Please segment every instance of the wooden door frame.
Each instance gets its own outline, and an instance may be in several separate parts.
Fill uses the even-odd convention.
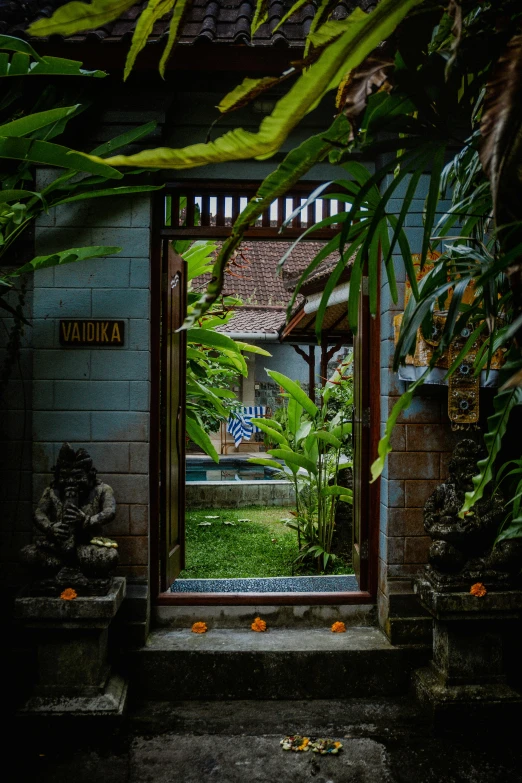
[[[163,223],[165,190],[154,194],[152,201],[151,272],[150,352],[151,356],[150,432],[149,479],[149,505],[150,513],[149,536],[149,566],[151,595],[153,604],[162,606],[185,605],[365,605],[377,603],[380,479],[368,486],[368,516],[373,522],[368,528],[368,566],[366,582],[360,591],[340,593],[178,593],[162,592],[160,588],[160,563],[162,556],[160,549],[160,515],[161,511],[159,487],[160,483],[160,362],[161,294],[162,287],[161,272],[162,241],[179,233],[164,228]],[[368,382],[370,393],[371,420],[369,442],[372,459],[377,455],[377,446],[380,436],[380,340],[380,301],[376,318],[369,318]]]

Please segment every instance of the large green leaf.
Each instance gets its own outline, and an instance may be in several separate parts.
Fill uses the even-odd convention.
[[[269,421],[262,419],[252,418],[252,424],[266,434],[276,443],[288,446],[288,442],[286,438],[278,431],[270,426],[269,425]]]
[[[255,196],[248,204],[235,221],[230,237],[225,240],[215,261],[210,282],[206,292],[185,322],[186,328],[202,316],[217,299],[222,289],[226,266],[232,255],[241,242],[244,231],[271,205],[275,198],[282,195],[318,162],[324,159],[335,144],[343,143],[349,130],[349,124],[342,114],[334,122],[327,131],[311,137],[289,153],[278,167],[264,180]]]
[[[288,451],[284,449],[273,449],[268,451],[269,454],[283,460],[290,465],[295,465],[304,469],[311,474],[317,475],[317,468],[316,464],[306,457],[300,454],[298,454],[292,451]]]
[[[240,341],[235,341],[238,348],[242,351],[253,353],[257,355],[265,356],[269,357],[273,355],[264,349],[252,344],[245,343]]]
[[[207,144],[199,143],[181,149],[161,148],[142,152],[129,156],[117,156],[108,159],[111,164],[117,166],[131,166],[136,165],[146,168],[185,169],[208,164],[251,158],[264,159],[273,155],[282,145],[290,133],[308,112],[312,110],[329,90],[335,88],[343,76],[360,63],[365,56],[393,31],[398,23],[420,0],[383,0],[370,15],[357,8],[350,16],[343,20],[346,30],[338,39],[324,50],[318,60],[304,72],[286,94],[277,103],[271,115],[262,121],[257,133],[238,128]]]
[[[341,438],[348,434],[351,434],[353,427],[351,422],[344,422],[330,429],[330,434],[337,438]]]
[[[275,468],[279,470],[283,470],[283,466],[277,461],[264,458],[248,458],[247,463],[261,465]]]
[[[516,387],[504,391],[500,390],[494,398],[495,413],[488,418],[488,430],[484,435],[484,439],[488,452],[486,457],[478,462],[477,466],[481,471],[473,478],[474,490],[465,494],[465,501],[459,513],[461,519],[470,511],[476,502],[482,498],[485,488],[492,479],[494,466],[502,444],[502,440],[506,431],[511,411],[516,406],[522,404],[522,388]]]
[[[26,54],[38,61],[43,59],[32,47],[27,41],[13,36],[4,35],[0,35],[0,50],[7,50]]]
[[[337,485],[328,485],[330,486],[323,487],[321,491],[321,495],[326,496],[345,496],[349,497],[353,496],[353,491],[346,487],[341,486]]]
[[[102,159],[92,159],[67,147],[44,141],[31,139],[0,136],[0,158],[28,161],[37,164],[55,166],[93,174],[98,174],[109,179],[121,179],[123,175],[115,169],[104,163]]]
[[[191,0],[176,0],[169,28],[169,32],[167,42],[160,61],[159,68],[160,75],[164,78],[167,61],[177,40],[179,31],[184,18],[184,16],[191,4]]]
[[[128,78],[133,67],[137,56],[147,43],[148,38],[152,31],[155,23],[158,20],[171,10],[176,0],[149,0],[148,4],[141,13],[139,18],[132,38],[132,42],[126,60],[124,72],[124,81]]]
[[[122,247],[102,246],[93,246],[87,247],[73,248],[49,255],[36,257],[10,274],[9,277],[15,277],[49,267],[68,264],[77,261],[85,260],[93,258],[108,256],[121,252]]]
[[[289,397],[287,410],[288,422],[288,427],[290,432],[297,441],[297,434],[300,428],[303,410],[303,407],[295,397],[291,396]]]
[[[26,41],[10,36],[0,36],[0,50],[14,51],[15,55],[10,59],[4,56],[0,57],[0,77],[41,76],[82,76],[103,78],[107,75],[102,71],[97,70],[91,71],[83,69],[81,62],[58,57],[47,56],[41,57]]]
[[[340,440],[329,432],[323,430],[319,430],[314,432],[314,436],[336,449],[339,449],[343,446]]]
[[[299,405],[313,418],[318,415],[319,409],[315,404],[297,383],[281,373],[271,370],[266,370],[267,374],[278,384],[284,388]]]
[[[187,415],[186,422],[186,429],[190,439],[204,450],[206,454],[212,458],[217,463],[219,463],[219,456],[209,436],[196,420]]]
[[[135,0],[94,0],[90,3],[81,2],[75,0],[58,8],[50,18],[42,18],[31,24],[28,31],[31,36],[38,37],[44,37],[54,35],[70,36],[82,31],[94,29],[115,20],[125,11],[135,4]]]
[[[429,367],[409,388],[396,402],[386,423],[385,432],[378,445],[378,457],[371,466],[372,479],[371,484],[379,477],[384,469],[387,456],[392,450],[390,441],[393,429],[399,417],[410,405],[413,399],[415,392],[424,382],[431,369]]]
[[[4,124],[0,126],[0,136],[22,137],[42,128],[55,123],[71,115],[79,108],[79,103],[73,106],[54,109],[46,111],[33,113]]]
[[[187,335],[187,341],[216,348],[228,350],[240,355],[240,351],[234,340],[224,334],[216,332],[212,330],[198,327],[189,328]]]
[[[15,202],[28,198],[32,198],[36,197],[37,199],[41,197],[39,193],[31,191],[14,189],[10,189],[6,190],[0,190],[0,204],[4,203]]]

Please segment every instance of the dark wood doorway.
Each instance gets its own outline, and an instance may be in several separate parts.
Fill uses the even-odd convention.
[[[167,209],[164,193],[158,196],[155,214],[155,259],[162,273],[155,273],[153,256],[152,325],[151,352],[158,371],[153,374],[151,417],[151,532],[151,576],[153,593],[157,584],[158,604],[328,604],[345,603],[363,604],[375,601],[377,591],[379,482],[369,485],[370,463],[374,457],[380,433],[380,319],[369,317],[368,298],[363,289],[361,294],[358,335],[354,343],[356,373],[354,431],[355,448],[354,463],[354,563],[360,591],[356,593],[274,593],[208,594],[168,593],[170,586],[184,565],[184,488],[185,484],[184,433],[185,364],[184,333],[176,331],[184,319],[186,281],[182,259],[169,248],[171,240],[224,237],[231,232],[223,217],[214,226],[206,219],[205,194],[215,194],[223,216],[226,194],[231,193],[238,208],[244,195],[255,191],[255,185],[240,183],[235,192],[231,183],[221,184],[182,183],[167,187]],[[288,239],[266,219],[246,233],[252,239]],[[313,190],[315,183],[307,183],[299,193],[291,195],[294,203],[301,194]],[[302,232],[302,227],[292,226],[291,233],[294,237]],[[202,205],[198,220],[199,201]]]
[[[186,359],[186,333],[179,330],[185,320],[187,291],[186,264],[182,257],[175,252],[167,239],[162,242],[162,255],[160,331],[160,387],[159,488],[160,551],[160,591],[166,591],[185,566],[185,411]]]

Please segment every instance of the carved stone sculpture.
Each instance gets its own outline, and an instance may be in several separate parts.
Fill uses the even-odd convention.
[[[32,575],[31,594],[57,596],[65,587],[73,588],[80,595],[105,595],[110,587],[111,577],[118,562],[118,554],[115,542],[100,537],[103,526],[115,518],[116,504],[112,488],[97,479],[91,456],[83,449],[75,450],[66,442],[61,448],[54,471],[54,480],[42,495],[34,516],[34,523],[42,537],[21,550],[21,560],[30,568]]]
[[[428,579],[439,589],[468,589],[473,582],[483,582],[492,587],[506,586],[515,580],[522,566],[522,540],[508,540],[493,546],[505,514],[504,500],[498,492],[492,495],[490,485],[486,490],[483,497],[463,519],[458,516],[464,502],[466,492],[473,490],[472,478],[477,472],[477,461],[483,456],[481,447],[471,439],[461,441],[456,447],[449,465],[449,478],[437,487],[426,502],[424,509],[424,526],[427,533],[433,540],[429,552]]]

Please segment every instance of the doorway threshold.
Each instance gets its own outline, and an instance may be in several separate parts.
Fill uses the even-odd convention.
[[[323,576],[251,578],[217,579],[177,579],[169,590],[160,594],[155,601],[157,606],[180,605],[218,606],[249,605],[332,605],[355,604],[375,604],[375,597],[368,592],[361,590],[354,575],[333,575]]]
[[[343,593],[358,592],[359,588],[355,575],[330,575],[328,576],[307,576],[285,577],[212,579],[177,579],[170,589],[170,593],[327,593],[338,592]]]

